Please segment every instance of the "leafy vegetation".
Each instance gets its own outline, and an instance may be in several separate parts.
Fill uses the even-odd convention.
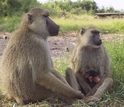
[[[60,12],[70,12],[72,14],[76,14],[87,13],[94,14],[96,12],[117,12],[117,10],[116,10],[112,7],[102,7],[102,9],[98,9],[100,8],[98,7],[96,2],[92,0],[77,0],[77,2],[73,2],[70,0],[49,0],[47,3],[43,4],[40,3],[36,0],[1,0],[0,3],[0,16],[4,17],[9,16],[21,15],[24,12],[28,12],[30,8],[38,6],[41,7],[48,8],[50,12],[56,14]]]

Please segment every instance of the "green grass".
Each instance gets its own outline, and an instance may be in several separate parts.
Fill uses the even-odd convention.
[[[76,31],[82,28],[83,27],[85,27],[89,25],[93,25],[99,28],[100,28],[100,30],[104,33],[122,33],[120,34],[124,33],[124,29],[123,31],[124,25],[124,18],[116,18],[114,19],[110,18],[100,19],[95,16],[85,15],[87,14],[75,16],[75,15],[70,14],[66,16],[68,17],[67,18],[61,17],[57,18],[59,17],[52,17],[52,18],[56,23],[60,25],[60,27],[63,32]],[[22,17],[17,16],[13,16],[11,17],[1,18],[0,21],[0,31],[2,31],[11,32],[17,28],[20,23],[20,22],[22,19]]]
[[[112,60],[112,72],[113,72],[112,76],[114,80],[114,87],[113,85],[114,90],[113,92],[116,98],[117,97],[122,98],[124,101],[124,39],[117,39],[114,41],[109,42],[111,43],[106,43],[106,46],[111,56]]]
[[[59,24],[61,28],[64,32],[72,31],[76,31],[89,25],[93,25],[97,27],[104,33],[124,33],[124,29],[123,31],[124,25],[124,19],[122,18],[119,19],[115,18],[116,19],[109,18],[101,19],[97,18],[94,16],[83,15],[75,16],[73,15],[68,18],[54,18],[55,22]]]
[[[22,17],[14,16],[10,17],[2,18],[0,20],[0,31],[5,32],[11,32],[18,28],[21,21]]]

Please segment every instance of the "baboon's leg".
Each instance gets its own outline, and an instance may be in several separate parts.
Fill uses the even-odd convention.
[[[66,71],[66,77],[65,77],[67,81],[71,87],[78,91],[81,90],[79,85],[74,74],[74,73],[71,68],[67,68]]]
[[[111,88],[111,87],[113,83],[113,79],[111,78],[106,78],[102,84],[97,90],[94,95],[90,96],[86,96],[83,100],[85,100],[83,101],[87,103],[99,101],[101,99],[99,99],[104,93],[104,92],[110,88]]]
[[[73,78],[69,78],[73,80],[70,81],[74,84],[71,86],[70,82],[69,84],[67,80],[66,82],[66,76],[65,78],[63,74],[63,76],[58,72],[53,69],[52,72],[56,77],[64,83],[68,85],[70,88],[70,86],[76,90],[79,91],[77,86],[77,88],[74,88],[74,85],[78,84],[74,75],[73,71],[71,69],[67,68],[66,73],[68,72],[68,75]],[[60,100],[64,102],[69,102],[70,104],[75,101],[72,99],[67,99],[67,97],[66,96],[62,96],[62,95],[56,93],[55,95],[54,93],[54,97],[56,97]],[[65,101],[65,99],[66,99],[66,100]]]
[[[108,78],[106,79],[105,79],[101,86],[98,88],[96,92],[93,96],[100,98],[104,93],[104,92],[110,88],[111,88],[111,87],[113,83],[113,79],[112,78]]]

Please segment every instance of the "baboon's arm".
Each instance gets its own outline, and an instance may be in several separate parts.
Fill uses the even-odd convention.
[[[91,91],[91,87],[90,86],[83,77],[80,73],[76,73],[76,77],[80,86],[81,86],[86,93],[86,94]]]
[[[83,98],[82,97],[81,93],[76,92],[76,90],[75,90],[68,85],[64,83],[59,79],[58,79],[51,71],[46,73],[42,75],[41,75],[38,77],[37,78],[36,83],[41,85],[48,89],[53,90],[51,91],[56,92],[69,97],[71,98],[75,98],[74,97],[81,99],[79,98]]]

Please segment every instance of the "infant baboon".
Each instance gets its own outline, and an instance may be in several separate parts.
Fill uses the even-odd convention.
[[[2,74],[1,72],[2,85],[8,97],[11,98],[15,99],[18,104],[26,104],[30,102],[35,102],[44,100],[44,99],[52,97],[53,95],[57,95],[60,96],[65,99],[68,103],[72,103],[78,99],[82,99],[83,97],[82,93],[71,88],[65,79],[60,73],[55,70],[53,64],[50,53],[50,50],[47,43],[47,38],[50,34],[50,36],[54,36],[58,34],[59,30],[59,26],[52,21],[49,17],[49,12],[45,10],[38,8],[33,8],[26,14],[19,28],[14,32],[9,41],[2,57]]]
[[[106,90],[112,85],[113,81],[111,77],[110,62],[110,58],[103,45],[102,46],[102,41],[100,37],[100,31],[96,28],[92,26],[89,27],[85,29],[82,29],[79,36],[79,41],[74,50],[71,61],[71,65],[72,69],[74,72],[74,74],[76,77],[78,84],[74,85],[74,84],[72,85],[73,82],[69,82],[70,86],[71,84],[73,88],[77,89],[77,88],[83,92],[86,96],[84,99],[86,103],[87,102],[94,101],[100,97],[105,91]],[[91,87],[90,84],[88,84],[86,77],[86,73],[89,71],[94,71],[98,73],[99,75],[99,82],[94,85],[96,86]],[[74,77],[72,73],[72,71],[68,72],[66,72],[66,75],[72,75],[69,77]],[[73,78],[68,78],[67,81],[73,81]]]
[[[99,73],[95,71],[91,70],[89,71],[87,71],[84,76],[83,78],[85,78],[86,82],[90,85],[91,89],[99,82],[100,82],[100,80]]]

